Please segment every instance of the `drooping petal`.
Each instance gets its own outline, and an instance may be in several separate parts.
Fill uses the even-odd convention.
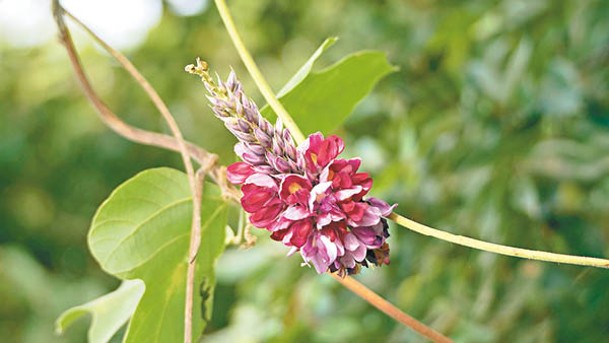
[[[355,250],[350,251],[350,252],[354,259],[358,262],[360,262],[364,260],[366,256],[367,250],[366,246],[363,244],[359,243],[356,248]]]
[[[327,257],[327,265],[325,269],[336,259],[338,252],[337,246],[327,237],[324,235],[320,235],[319,238],[318,242],[321,243],[320,246],[320,250],[324,251],[324,252]]]
[[[350,233],[346,235],[344,241],[344,247],[349,251],[353,251],[357,249],[357,248],[360,243],[357,238],[352,234]]]
[[[365,200],[372,206],[378,208],[382,216],[385,217],[389,216],[392,212],[395,207],[397,207],[397,204],[389,205],[384,201],[380,199],[374,197],[370,197]]]

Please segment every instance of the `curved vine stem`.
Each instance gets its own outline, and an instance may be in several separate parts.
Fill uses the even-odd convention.
[[[404,227],[421,234],[460,245],[480,250],[498,254],[528,259],[542,261],[605,268],[609,268],[609,260],[605,259],[579,256],[560,254],[526,249],[502,245],[483,241],[464,236],[452,234],[448,232],[432,228],[394,213],[387,218]]]
[[[132,126],[124,122],[113,112],[109,109],[96,93],[89,81],[84,71],[73,43],[71,37],[70,33],[63,20],[64,10],[58,3],[54,15],[59,30],[60,40],[66,49],[77,78],[86,96],[98,112],[100,118],[108,127],[121,136],[131,141],[146,145],[154,146],[178,152],[179,148],[176,138],[167,135],[140,129]],[[210,159],[217,159],[217,156],[208,152],[194,144],[189,142],[185,142],[190,155],[195,160],[202,165],[207,163]]]
[[[282,121],[291,133],[297,144],[300,144],[305,138],[303,134],[297,125],[281,103],[280,103],[264,77],[257,66],[251,55],[245,46],[239,35],[230,13],[224,0],[215,0],[219,13],[231,39],[239,55],[263,96],[273,110]]]
[[[200,242],[201,229],[200,225],[202,176],[196,176],[191,159],[191,152],[192,148],[187,145],[177,123],[166,105],[156,91],[132,63],[121,53],[110,46],[92,31],[83,23],[64,9],[57,0],[53,0],[53,14],[59,30],[61,40],[66,48],[69,56],[78,78],[89,100],[93,103],[103,120],[118,133],[135,141],[141,141],[141,136],[153,138],[153,145],[160,145],[154,139],[165,138],[164,142],[171,142],[173,148],[180,153],[187,173],[192,197],[193,208],[192,213],[192,223],[186,284],[184,334],[184,343],[192,343],[192,315],[194,291],[194,277],[195,261]],[[90,35],[109,53],[113,56],[144,90],[155,106],[159,111],[172,132],[174,139],[169,140],[161,135],[131,127],[118,119],[97,96],[86,76],[81,64],[69,31],[63,19],[64,14],[69,17]],[[215,155],[200,153],[206,157],[201,162],[201,171],[206,171],[212,168],[217,159]]]
[[[596,267],[609,268],[609,260],[596,258],[559,254],[542,251],[531,250],[513,247],[482,241],[467,237],[453,234],[426,226],[396,214],[392,214],[389,218],[398,224],[413,231],[442,240],[480,250],[504,255],[543,261]],[[298,144],[304,140],[304,136],[288,113],[278,100],[268,85],[242,41],[237,31],[229,11],[224,0],[215,0],[218,10],[231,39],[243,62],[265,98],[269,104],[290,130]]]

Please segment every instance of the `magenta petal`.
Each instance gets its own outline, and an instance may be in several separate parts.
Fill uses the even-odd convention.
[[[316,185],[311,189],[309,201],[309,208],[313,210],[314,204],[318,199],[318,198],[326,193],[331,186],[333,184],[330,182],[324,182]]]
[[[277,183],[273,178],[267,175],[256,173],[257,174],[253,174],[246,179],[244,183],[247,184],[253,184],[262,187],[268,188],[274,190],[278,189]]]
[[[317,218],[317,227],[320,228],[321,228],[331,223],[332,221],[332,215],[329,213],[323,213],[318,215],[317,214],[316,220]]]
[[[354,186],[353,188],[349,189],[341,190],[335,193],[338,200],[345,200],[361,192],[363,187],[359,186]]]
[[[367,207],[361,219],[357,220],[352,220],[350,221],[353,226],[371,226],[375,225],[379,223],[381,218],[380,216],[381,214],[378,208],[371,206],[367,206]]]
[[[361,158],[353,158],[346,161],[351,168],[353,174],[354,173],[358,170],[361,165]]]
[[[292,206],[287,209],[283,214],[283,218],[294,221],[301,220],[306,218],[310,216],[310,214],[307,210],[307,209],[301,206],[295,205],[297,206]]]
[[[329,238],[317,232],[316,232],[310,236],[306,243],[301,249],[301,253],[305,261],[312,263],[318,273],[321,274],[326,272],[331,264],[336,260],[337,254],[337,247],[333,244]]]
[[[273,194],[267,191],[263,188],[253,186],[251,190],[246,185],[244,195],[241,199],[241,204],[245,211],[250,213],[255,212],[266,206],[273,198]]]
[[[300,203],[306,205],[308,198],[309,193],[312,187],[310,181],[304,177],[300,175],[292,174],[287,174],[281,182],[279,194],[281,199],[291,205],[293,204]]]
[[[273,232],[278,231],[286,230],[292,223],[292,221],[286,219],[281,216],[280,216],[278,220],[270,225],[272,226],[267,227],[268,230]]]
[[[277,217],[282,209],[282,204],[278,204],[272,206],[264,207],[250,216],[250,222],[255,226],[259,228],[263,228],[269,226]]]
[[[312,263],[316,270],[318,274],[322,274],[326,272],[330,264],[321,256],[319,255],[315,255],[310,258],[310,262]]]
[[[321,133],[317,132],[309,136],[302,146],[302,151],[305,161],[307,172],[315,174],[332,162],[344,149],[344,142],[340,137],[333,135],[324,139]]]
[[[340,264],[347,268],[354,268],[356,264],[356,262],[354,258],[351,253],[349,253],[340,258]]]
[[[292,235],[289,241],[291,244],[297,247],[302,247],[306,242],[312,230],[312,225],[310,220],[299,221],[294,223],[290,228]]]
[[[230,182],[234,184],[243,184],[247,178],[253,174],[254,172],[253,168],[248,164],[244,162],[236,162],[227,167],[227,177]]]
[[[381,247],[384,241],[382,234],[383,225],[379,222],[377,225],[369,227],[356,227],[352,229],[352,233],[357,237],[359,241],[363,243],[367,248],[371,249],[375,249]]]

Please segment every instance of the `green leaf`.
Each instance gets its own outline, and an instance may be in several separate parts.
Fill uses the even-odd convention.
[[[104,343],[109,341],[112,337],[128,320],[132,315],[136,308],[144,292],[145,288],[144,283],[140,280],[124,280],[117,290],[82,305],[76,306],[62,313],[55,323],[56,333],[61,334],[74,322],[87,314],[92,315],[91,324],[87,335],[89,343]]]
[[[322,52],[330,46],[334,41],[327,40],[284,87],[280,93],[279,99],[304,133],[308,134],[318,131],[328,133],[338,128],[351,113],[355,107],[373,88],[376,83],[384,76],[396,70],[396,68],[389,64],[384,53],[377,51],[362,51],[351,54],[335,64],[319,72],[310,72],[312,66]],[[264,116],[272,120],[277,116],[267,104],[261,111]],[[284,89],[290,89],[287,93]]]
[[[290,91],[300,83],[310,72],[314,64],[320,56],[339,39],[336,37],[330,37],[325,40],[305,63],[284,86],[277,94],[277,97],[281,97]]]
[[[184,173],[168,168],[159,168],[142,172],[118,187],[102,205],[94,217],[88,239],[90,250],[105,271],[122,279],[142,279],[146,286],[146,290],[133,315],[126,334],[125,342],[178,342],[183,340],[184,307],[187,260],[191,226],[192,204],[188,181]],[[214,268],[216,259],[223,251],[227,216],[226,205],[217,186],[206,182],[202,204],[202,242],[196,263],[195,282],[195,311],[193,317],[193,337],[200,335],[211,315],[212,297],[215,284]]]

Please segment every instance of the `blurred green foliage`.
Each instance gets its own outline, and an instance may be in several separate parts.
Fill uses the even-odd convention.
[[[244,39],[274,88],[278,91],[326,37],[337,35],[341,40],[319,60],[328,65],[353,51],[367,48],[384,50],[401,70],[385,79],[337,132],[347,139],[349,156],[362,156],[364,168],[375,175],[375,194],[400,204],[398,212],[433,226],[503,244],[589,256],[609,256],[609,38],[609,4],[605,1],[566,1],[484,0],[467,2],[443,0],[327,1],[233,1],[229,3]],[[118,184],[146,168],[160,166],[180,167],[179,155],[126,142],[102,125],[78,88],[62,47],[55,41],[28,50],[0,43],[0,335],[12,342],[82,342],[86,335],[84,323],[61,337],[53,337],[53,321],[61,311],[118,287],[118,281],[103,273],[86,250],[85,236],[96,207]],[[483,253],[418,235],[401,228],[391,227],[392,265],[365,272],[358,278],[410,314],[462,342],[600,342],[609,340],[609,273],[605,270],[525,261]],[[286,251],[260,232],[257,246],[249,250],[229,249],[219,261],[214,315],[206,338],[213,342],[418,342],[420,338],[367,305],[329,278],[300,267],[298,257],[284,258]],[[165,99],[189,139],[219,154],[223,163],[233,162],[232,139],[207,108],[200,83],[181,71],[199,55],[223,76],[232,65],[258,103],[263,104],[234,51],[212,6],[199,16],[179,17],[168,10],[143,44],[127,53]],[[120,68],[100,51],[79,39],[85,65],[102,98],[128,122],[150,129],[167,131],[147,98]]]

